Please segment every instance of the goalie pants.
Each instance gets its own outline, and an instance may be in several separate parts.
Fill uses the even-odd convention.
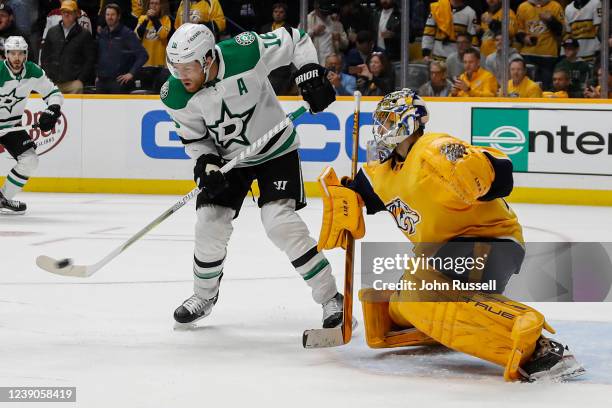
[[[310,235],[308,228],[296,211],[306,205],[304,194],[299,156],[297,151],[293,151],[256,166],[232,169],[226,175],[229,187],[213,199],[209,199],[201,193],[197,200],[197,221],[195,231],[195,246],[193,267],[194,279],[194,292],[202,298],[209,299],[217,294],[227,254],[227,245],[233,230],[232,222],[238,215],[243,201],[249,190],[253,180],[258,180],[260,195],[258,201],[262,223],[269,239],[282,251],[305,282],[311,287],[313,300],[318,303],[324,303],[337,293],[336,283],[331,272],[331,266],[323,254],[317,251],[317,242]],[[271,273],[277,268],[271,268]]]
[[[8,133],[4,135],[0,135],[0,143],[17,162],[13,168],[9,172],[5,182],[0,189],[0,192],[9,200],[13,199],[17,193],[21,191],[29,179],[34,173],[38,165],[38,156],[35,151],[36,145],[30,138],[26,131],[18,131]]]

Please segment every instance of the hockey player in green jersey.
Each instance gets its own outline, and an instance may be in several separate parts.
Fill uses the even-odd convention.
[[[4,44],[5,55],[6,59],[0,62],[0,130],[21,126],[22,117],[29,95],[33,90],[40,94],[47,105],[46,110],[41,113],[36,126],[43,131],[49,131],[54,127],[57,120],[61,115],[60,109],[63,102],[63,97],[59,90],[45,74],[39,66],[27,60],[28,52],[28,45],[24,38],[19,36],[12,36],[7,38]],[[25,130],[0,134],[0,145],[16,160],[16,164],[10,171],[4,183],[0,188],[0,213],[7,214],[23,214],[26,210],[26,204],[13,199],[23,188],[38,166],[38,157],[35,150],[36,146]]]
[[[266,133],[286,116],[267,78],[270,70],[293,63],[297,68],[295,81],[312,113],[320,112],[335,100],[335,93],[325,74],[325,69],[318,64],[316,50],[307,34],[297,29],[283,28],[262,35],[246,32],[215,45],[213,33],[203,25],[184,24],[174,33],[167,46],[167,62],[172,75],[160,91],[161,98],[173,120],[188,155],[195,160],[194,179],[203,190],[197,198],[197,217],[193,266],[194,294],[175,310],[174,317],[178,323],[191,323],[208,315],[217,301],[228,241],[232,232],[232,222],[237,216],[253,180],[257,179],[260,191],[259,204],[263,225],[270,240],[285,253],[292,265],[312,290],[313,300],[323,306],[323,327],[336,327],[342,320],[342,295],[338,293],[329,262],[317,249],[316,241],[310,235],[307,227],[296,211],[305,206],[300,160],[297,149],[299,142],[295,129],[290,125],[278,133],[252,155],[225,175],[218,169]]]

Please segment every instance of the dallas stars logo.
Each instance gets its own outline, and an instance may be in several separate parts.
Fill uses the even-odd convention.
[[[248,123],[252,116],[255,109],[255,106],[240,114],[233,114],[227,107],[224,100],[222,101],[221,112],[221,117],[213,124],[208,126],[208,129],[214,134],[217,144],[225,149],[233,143],[237,143],[243,145],[249,145],[250,143],[245,135]]]
[[[16,96],[16,88],[9,93],[5,95],[0,95],[0,109],[5,109],[10,113],[12,113],[12,109],[21,101],[25,99],[25,97],[22,97]]]

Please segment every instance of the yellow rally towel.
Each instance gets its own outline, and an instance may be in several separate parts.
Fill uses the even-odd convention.
[[[451,7],[450,0],[440,0],[436,3],[431,3],[431,12],[434,18],[437,25],[438,29],[445,33],[449,40],[454,41],[456,40],[455,29],[454,31],[453,15]]]

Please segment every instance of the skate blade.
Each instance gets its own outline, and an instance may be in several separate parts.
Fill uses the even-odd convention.
[[[585,374],[586,370],[575,358],[573,355],[563,356],[563,359],[549,370],[529,377],[528,382],[563,382]]]
[[[0,208],[0,215],[21,215],[25,214],[26,211],[15,211],[2,208]]]

